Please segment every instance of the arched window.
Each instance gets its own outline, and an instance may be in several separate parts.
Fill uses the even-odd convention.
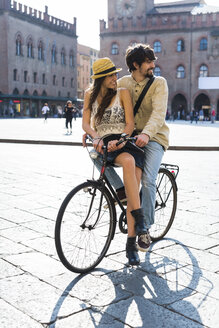
[[[38,45],[38,60],[44,61],[42,60],[44,60],[43,51],[43,43],[41,40]]]
[[[15,95],[18,95],[19,94],[19,90],[16,88],[15,88],[12,93]]]
[[[62,47],[61,54],[61,65],[65,65],[66,63],[65,49],[63,48]]]
[[[21,56],[22,54],[22,48],[21,37],[19,34],[16,39],[16,54],[17,56]]]
[[[47,92],[44,90],[43,89],[42,95],[43,97],[47,97]]]
[[[29,58],[33,58],[34,57],[33,54],[33,42],[31,38],[29,38],[27,44],[27,57]]]
[[[73,50],[71,50],[69,56],[69,63],[70,67],[74,67],[74,57]]]
[[[180,79],[181,78],[185,78],[185,68],[181,65],[177,67],[177,76],[176,77]]]
[[[54,45],[52,46],[51,55],[51,61],[52,63],[56,63],[56,46]]]
[[[207,66],[203,64],[203,65],[200,66],[199,75],[201,77],[207,77],[208,75],[208,67]]]
[[[26,88],[23,93],[23,95],[29,95],[29,92]]]
[[[185,47],[184,40],[181,39],[177,41],[177,52],[181,52],[185,51]]]
[[[154,52],[159,53],[160,53],[162,49],[161,42],[159,41],[155,41],[153,45],[154,49]]]
[[[207,39],[206,38],[202,38],[200,41],[200,42],[199,50],[203,50],[201,51],[206,50],[207,50],[208,42],[207,44]]]
[[[62,77],[62,87],[66,86],[65,85],[65,77]]]
[[[161,70],[159,66],[156,66],[154,70],[154,75],[157,76],[161,76]]]
[[[114,55],[118,55],[119,53],[119,48],[117,43],[113,43],[111,47],[111,54]]]
[[[71,78],[71,88],[75,87],[74,86],[74,80],[75,79]]]

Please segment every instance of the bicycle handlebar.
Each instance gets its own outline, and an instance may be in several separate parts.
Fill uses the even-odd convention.
[[[142,152],[144,152],[144,150],[136,145],[135,143],[137,139],[136,137],[129,137],[129,135],[128,134],[125,134],[121,135],[120,139],[116,144],[116,146],[118,146],[124,142],[129,141],[131,142],[133,146],[134,146],[139,150]],[[93,144],[94,139],[95,138],[93,138],[89,135],[87,133],[86,138],[87,139],[89,139]],[[106,137],[105,135],[104,137],[100,137],[100,141],[101,140],[105,137]],[[106,146],[101,147],[104,149],[105,147]]]

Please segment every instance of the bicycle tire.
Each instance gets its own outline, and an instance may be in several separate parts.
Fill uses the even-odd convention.
[[[168,169],[164,168],[160,168],[158,174],[156,182],[156,186],[157,190],[156,195],[155,214],[154,223],[150,229],[150,236],[152,241],[157,241],[162,239],[166,235],[170,228],[174,220],[177,206],[177,187],[174,176]]]
[[[66,197],[61,205],[57,216],[55,230],[55,243],[57,252],[60,259],[64,266],[69,270],[76,273],[87,273],[96,267],[104,257],[109,247],[115,231],[116,223],[116,212],[112,197],[109,191],[101,185],[94,181],[87,181],[74,188]],[[86,216],[87,218],[85,223]]]

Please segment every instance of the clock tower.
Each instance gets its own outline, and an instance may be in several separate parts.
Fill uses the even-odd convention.
[[[154,7],[154,0],[108,0],[108,17],[109,19],[113,17],[116,18],[129,17],[127,18],[134,17],[144,15],[150,10]]]

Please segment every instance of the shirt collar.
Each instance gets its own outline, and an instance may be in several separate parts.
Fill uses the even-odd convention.
[[[137,84],[141,86],[143,86],[148,82],[149,78],[145,78],[144,80],[140,82],[136,82],[136,81],[132,76],[131,74],[132,82],[132,83],[136,85]]]

